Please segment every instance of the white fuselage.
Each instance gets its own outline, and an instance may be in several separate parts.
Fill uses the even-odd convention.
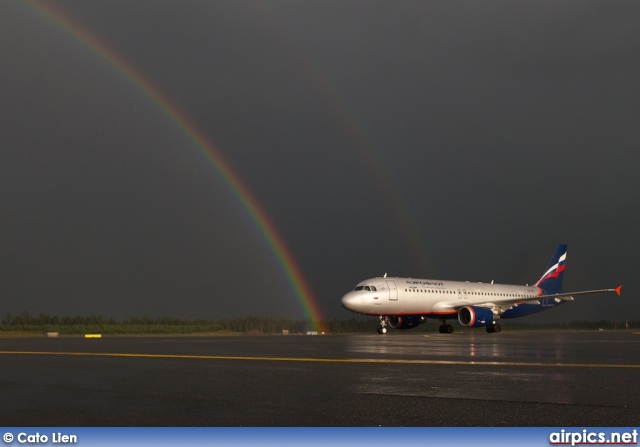
[[[354,290],[345,294],[342,300],[342,304],[346,309],[360,314],[382,316],[420,315],[437,317],[456,314],[454,307],[499,301],[511,298],[516,301],[552,307],[557,303],[552,299],[540,303],[537,298],[544,293],[541,289],[535,286],[495,284],[392,277],[368,279],[359,283]]]

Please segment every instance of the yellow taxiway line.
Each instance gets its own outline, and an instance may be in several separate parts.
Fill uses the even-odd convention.
[[[609,364],[587,363],[558,363],[494,361],[452,360],[406,359],[373,359],[367,358],[359,359],[353,358],[345,359],[299,357],[273,357],[251,356],[232,356],[198,355],[158,354],[124,353],[63,352],[46,351],[0,351],[0,355],[48,355],[128,358],[182,359],[230,361],[261,361],[284,362],[331,363],[370,364],[395,364],[440,365],[467,365],[490,366],[518,366],[541,367],[571,367],[594,368],[629,368],[640,369],[640,364]]]

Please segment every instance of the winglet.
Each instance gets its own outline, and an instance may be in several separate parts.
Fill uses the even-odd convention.
[[[621,291],[622,285],[618,286],[615,290],[615,291],[618,295],[619,296],[621,295]]]

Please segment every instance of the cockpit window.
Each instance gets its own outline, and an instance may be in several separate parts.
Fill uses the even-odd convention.
[[[357,291],[363,290],[368,291],[377,291],[377,290],[375,286],[363,285],[357,285],[354,290]]]

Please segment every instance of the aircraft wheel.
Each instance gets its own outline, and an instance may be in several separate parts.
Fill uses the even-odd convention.
[[[486,326],[486,329],[487,333],[494,333],[495,331],[495,327],[492,323],[491,325]]]
[[[387,328],[378,328],[377,333],[383,335],[381,334],[386,334],[387,332]]]
[[[453,333],[453,326],[451,325],[446,325],[445,330],[445,332],[450,334]]]
[[[501,332],[501,325],[499,323],[495,323],[497,324],[494,324],[494,331],[497,333]]]

